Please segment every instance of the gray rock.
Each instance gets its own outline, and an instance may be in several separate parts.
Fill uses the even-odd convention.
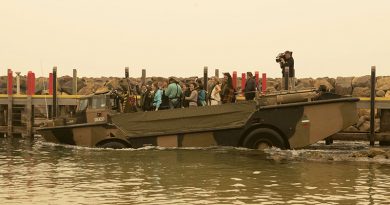
[[[382,90],[378,90],[377,92],[376,90],[376,96],[379,97],[384,97],[386,94],[386,92]]]
[[[359,117],[363,116],[367,116],[368,120],[369,120],[370,113],[370,109],[358,109],[358,115]]]
[[[352,93],[352,81],[354,77],[337,77],[335,84],[335,90],[336,94],[343,95],[351,95]]]
[[[318,89],[321,85],[325,86],[327,91],[332,91],[334,90],[334,86],[329,82],[327,78],[317,78],[314,82],[314,87]]]
[[[366,75],[366,76],[359,77],[355,77],[352,81],[352,85],[354,88],[357,87],[365,87],[369,88],[371,87],[370,85],[370,81],[371,77],[370,75]]]
[[[306,88],[313,88],[314,86],[314,80],[311,78],[303,78],[301,79],[297,79],[297,82],[296,87],[299,88],[303,89]]]
[[[350,126],[342,131],[347,132],[358,132],[359,131],[358,128],[357,128],[354,126]]]
[[[383,90],[385,91],[390,90],[390,76],[382,76],[377,78],[376,87],[379,90]]]
[[[366,87],[354,87],[353,89],[352,96],[357,97],[370,97],[370,88]]]
[[[357,128],[361,127],[364,123],[365,122],[370,120],[371,119],[367,116],[361,116],[361,118],[360,116],[356,125]]]
[[[281,84],[282,80],[281,78],[271,79],[272,78],[267,78],[267,83],[266,81],[267,86],[267,90],[280,90],[281,88],[282,82]],[[272,89],[273,88],[275,89]]]
[[[358,129],[360,130],[358,131],[366,132],[370,131],[370,122],[368,121],[364,121],[366,122],[362,123],[362,125],[360,125]]]
[[[380,130],[380,119],[379,118],[375,118],[374,125],[375,126],[374,130],[375,132],[379,132]]]

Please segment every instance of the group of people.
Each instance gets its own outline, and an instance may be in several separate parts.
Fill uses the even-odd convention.
[[[151,85],[142,85],[141,90],[137,85],[135,90],[129,93],[139,93],[141,98],[138,105],[138,100],[135,98],[122,99],[122,101],[129,101],[130,103],[125,103],[126,105],[131,104],[130,110],[136,112],[139,108],[145,111],[154,111],[166,109],[184,108],[188,107],[214,105],[219,105],[228,103],[232,103],[236,101],[236,92],[233,86],[233,81],[231,75],[228,73],[223,73],[224,76],[221,83],[219,78],[215,76],[210,78],[206,88],[203,87],[203,83],[201,79],[188,83],[180,83],[174,78],[169,78],[168,81],[162,81],[156,82]],[[286,51],[280,54],[282,56],[279,62],[282,69],[283,77],[289,77],[289,89],[294,89],[295,81],[295,76],[294,61],[291,51]],[[247,78],[245,86],[242,90],[246,100],[252,100],[256,97],[256,92],[261,89],[258,86],[255,78],[251,72],[247,72]],[[116,95],[115,104],[124,104],[120,102],[119,95]],[[288,70],[288,76],[284,75],[286,74],[285,70]],[[123,108],[124,111],[127,108]]]
[[[168,82],[162,81],[154,83],[150,86],[142,85],[140,93],[141,98],[140,101],[140,106],[143,111],[148,111],[191,107],[199,106],[216,105],[235,102],[235,91],[232,82],[232,78],[229,73],[224,73],[224,77],[221,83],[219,77],[212,77],[209,82],[207,88],[204,88],[203,83],[201,79],[188,83],[180,83],[174,78],[169,78]]]

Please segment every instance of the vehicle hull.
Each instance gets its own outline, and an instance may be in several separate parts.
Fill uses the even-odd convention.
[[[138,148],[145,146],[178,147],[200,147],[219,146],[250,147],[247,137],[261,130],[258,137],[272,133],[276,139],[282,140],[282,148],[293,149],[307,146],[334,134],[355,123],[357,118],[356,98],[334,99],[266,106],[260,106],[255,103],[244,103],[170,110],[154,112],[119,114],[112,117],[111,122],[97,123],[89,123],[73,125],[49,127],[38,129],[38,133],[42,135],[46,141],[63,144],[92,147],[99,147],[111,141],[121,143],[127,147]]]

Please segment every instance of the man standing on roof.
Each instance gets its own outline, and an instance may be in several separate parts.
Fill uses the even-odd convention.
[[[283,78],[286,77],[285,74],[285,68],[288,68],[289,72],[289,77],[288,75],[289,81],[289,89],[295,89],[295,73],[294,64],[294,60],[292,56],[292,51],[285,51],[283,56],[281,56],[280,61],[280,66],[282,69]],[[282,82],[284,82],[283,80]]]
[[[170,109],[179,108],[181,107],[181,102],[182,90],[177,81],[172,77],[170,78],[169,79],[169,84],[165,91],[165,95],[169,98],[169,103]]]

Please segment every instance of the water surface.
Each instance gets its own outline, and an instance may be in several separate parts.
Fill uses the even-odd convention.
[[[390,203],[390,160],[383,158],[372,159],[351,157],[351,153],[367,149],[367,143],[337,143],[331,146],[326,146],[320,143],[303,150],[286,150],[271,149],[266,152],[226,147],[175,149],[154,148],[117,150],[82,148],[71,146],[60,146],[39,141],[0,138],[0,204],[381,204]]]

